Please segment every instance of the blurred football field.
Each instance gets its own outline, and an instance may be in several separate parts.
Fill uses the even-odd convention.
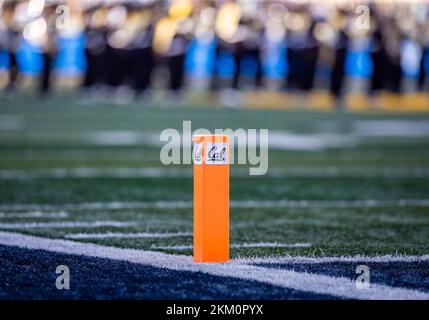
[[[269,171],[266,176],[248,176],[248,165],[234,165],[231,169],[231,257],[258,257],[291,255],[310,256],[376,255],[395,254],[420,255],[429,253],[429,114],[349,113],[231,109],[208,106],[182,108],[103,105],[78,105],[71,97],[54,97],[43,101],[27,97],[16,97],[11,101],[0,103],[0,230],[128,248],[134,248],[192,255],[193,186],[191,165],[163,166],[159,159],[160,148],[159,133],[166,128],[182,129],[182,120],[192,120],[192,128],[270,129]]]

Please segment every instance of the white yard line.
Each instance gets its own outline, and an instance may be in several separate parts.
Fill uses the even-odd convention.
[[[145,202],[94,202],[71,204],[9,204],[11,205],[4,204],[0,204],[0,210],[51,210],[59,208],[62,208],[70,210],[101,210],[146,209],[146,208],[163,209],[191,208],[193,207],[193,203],[189,201],[149,201]]]
[[[310,151],[318,151],[333,148],[355,148],[358,144],[358,140],[355,136],[340,134],[328,134],[324,133],[306,134],[297,133],[281,130],[270,130],[269,135],[269,148],[277,150],[287,150]]]
[[[244,208],[263,208],[267,207],[272,208],[278,207],[294,208],[325,207],[348,208],[371,207],[379,207],[392,206],[397,207],[418,206],[422,206],[424,207],[429,206],[429,199],[411,199],[389,200],[382,200],[366,199],[364,200],[256,200],[234,201],[229,202],[231,207]]]
[[[192,237],[194,233],[190,232],[174,232],[176,233],[168,232],[162,233],[156,232],[152,233],[148,232],[128,233],[114,232],[107,232],[105,233],[80,233],[66,234],[64,238],[75,239],[106,239],[117,238],[121,239],[134,238],[161,238],[184,237]]]
[[[253,243],[231,244],[230,248],[238,249],[243,248],[307,248],[311,247],[311,243],[293,243],[289,244],[281,243],[275,243],[260,242],[258,243]],[[194,246],[190,245],[182,245],[164,246],[160,246],[152,245],[150,249],[159,250],[192,250]]]
[[[306,208],[319,207],[358,208],[363,207],[367,208],[376,207],[429,207],[429,199],[408,199],[386,200],[367,199],[363,200],[250,200],[230,201],[230,208]],[[70,204],[0,204],[0,210],[4,211],[21,210],[56,210],[60,209],[67,210],[115,210],[138,209],[186,209],[193,208],[193,201],[147,201],[145,202],[94,202]]]
[[[43,222],[21,223],[0,223],[0,229],[38,229],[43,228],[41,229],[72,228],[87,228],[110,227],[126,227],[133,226],[136,224],[133,222],[105,221],[83,222],[77,221],[75,222]]]
[[[68,217],[68,213],[63,211],[59,212],[49,212],[34,211],[30,212],[0,212],[0,218],[7,219],[23,219],[44,218],[52,218],[59,219],[66,218]]]
[[[15,246],[30,249],[44,250],[66,254],[82,255],[130,262],[157,267],[181,271],[201,272],[215,276],[230,277],[270,284],[276,286],[320,294],[324,294],[353,299],[429,299],[429,294],[421,291],[374,284],[368,289],[357,289],[354,281],[346,278],[313,274],[248,265],[234,261],[224,264],[202,264],[194,263],[191,256],[174,255],[156,252],[131,249],[124,249],[104,246],[88,243],[82,243],[66,240],[56,240],[5,232],[0,232],[0,245]]]
[[[13,169],[0,170],[0,179],[42,179],[47,178],[52,179],[75,178],[151,178],[192,177],[193,173],[192,169],[186,168],[181,169],[173,168],[148,167],[144,168],[64,168],[42,169],[23,170]]]
[[[352,125],[355,135],[365,137],[406,137],[410,138],[419,137],[429,137],[429,121],[425,120],[386,120],[362,120],[354,121]]]
[[[38,179],[89,178],[190,178],[194,175],[192,168],[153,167],[137,168],[94,168],[83,167],[79,168],[61,168],[39,169],[21,170],[23,169],[8,169],[0,170],[0,179]],[[347,177],[365,177],[372,178],[376,177],[391,178],[409,177],[416,178],[425,178],[429,177],[429,168],[423,167],[410,168],[400,167],[351,167],[347,168],[335,167],[298,167],[282,168],[274,167],[269,169],[265,177],[285,178],[292,177],[309,177],[324,178]],[[230,173],[232,177],[244,177],[248,176],[248,170],[233,168]]]
[[[0,115],[0,131],[16,131],[21,130],[25,127],[25,122],[23,118],[19,116],[13,115]]]

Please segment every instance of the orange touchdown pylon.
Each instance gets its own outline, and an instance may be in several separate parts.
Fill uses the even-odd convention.
[[[194,166],[194,262],[227,262],[229,259],[229,137],[226,135],[193,135],[194,148],[193,152]]]

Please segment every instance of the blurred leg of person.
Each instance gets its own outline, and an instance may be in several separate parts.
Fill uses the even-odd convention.
[[[319,50],[318,47],[312,47],[302,50],[303,67],[303,71],[302,76],[300,80],[301,86],[302,91],[309,91],[313,89],[314,85],[314,80],[315,76]]]
[[[387,57],[386,56],[382,51],[373,51],[375,52],[371,52],[371,59],[373,67],[372,76],[371,75],[370,93],[373,94],[378,92],[383,89],[384,85],[385,69],[385,65]]]
[[[234,75],[232,81],[232,88],[236,90],[240,89],[240,81],[242,73],[241,67],[242,61],[246,58],[253,60],[256,64],[256,68],[254,78],[254,83],[255,87],[259,88],[261,86],[263,73],[262,68],[262,64],[260,56],[260,52],[258,48],[247,49],[243,48],[239,48],[234,55],[235,68]]]
[[[216,45],[214,61],[214,66],[210,85],[210,89],[211,91],[215,91],[219,89],[221,89],[221,71],[222,57],[226,55],[232,55],[234,58],[234,53],[233,55],[234,50],[232,49],[231,45],[227,45],[220,40],[218,40]],[[231,85],[232,87],[233,80],[231,80]],[[234,73],[232,76],[234,77]]]
[[[219,45],[220,44],[216,44],[215,52],[214,57],[214,65],[213,70],[211,75],[210,84],[210,91],[215,91],[219,89],[219,80],[218,69],[218,65],[220,58],[219,58],[221,54],[221,49]]]
[[[51,87],[50,82],[53,58],[51,54],[47,53],[43,53],[43,59],[44,61],[43,68],[41,76],[40,88],[40,92],[43,94],[47,94],[49,91]]]
[[[107,55],[107,62],[108,60],[107,67],[108,65],[107,84],[113,87],[118,87],[124,84],[126,76],[127,68],[126,57],[127,59],[125,50],[119,49],[109,47]]]
[[[392,92],[396,93],[400,93],[401,91],[401,86],[403,75],[402,69],[400,64],[398,63],[393,63],[392,66],[391,88]]]
[[[418,90],[422,91],[425,89],[426,79],[427,74],[426,73],[426,60],[429,59],[429,47],[424,47],[422,53],[421,59],[420,60],[419,73],[417,82]]]
[[[96,59],[94,55],[87,49],[85,49],[85,54],[87,65],[84,82],[83,83],[83,87],[87,89],[91,88],[95,83],[95,67]]]
[[[18,66],[16,55],[15,53],[10,51],[9,54],[9,78],[8,85],[6,89],[8,90],[12,90],[15,89],[17,83],[19,71]]]
[[[185,54],[181,54],[177,55],[173,55],[168,58],[168,66],[170,77],[170,83],[169,87],[173,92],[177,92],[183,87],[184,81],[184,70],[185,58]]]
[[[384,82],[384,89],[386,89],[393,93],[400,93],[401,89],[402,75],[402,69],[400,63],[400,59],[397,59],[387,58],[385,65],[386,69],[385,70],[385,74],[386,78]]]
[[[287,63],[289,67],[289,71],[287,75],[287,86],[289,89],[296,90],[300,88],[301,86],[301,82],[302,74],[301,76],[302,68],[302,64],[300,52],[298,49],[292,48],[288,48],[286,57],[287,59]]]
[[[84,80],[83,87],[87,89],[97,85],[106,84],[107,79],[106,79],[109,66],[107,59],[107,49],[106,41],[107,36],[105,30],[89,30],[86,34],[87,44],[85,50],[85,56],[87,63],[87,67]]]
[[[150,85],[151,75],[153,69],[154,63],[154,59],[151,47],[147,48],[143,48],[132,50],[132,54],[131,58],[133,87],[135,90],[137,96],[142,94],[147,90]]]
[[[331,74],[330,83],[330,89],[331,93],[337,101],[341,97],[344,80],[345,70],[345,64],[347,52],[347,48],[343,48],[335,50],[335,59]]]
[[[233,76],[231,84],[231,88],[235,90],[239,90],[239,84],[241,76],[241,64],[243,56],[243,50],[240,45],[237,45],[237,46],[234,51],[234,55],[233,53],[235,67]]]
[[[256,64],[255,79],[254,83],[256,88],[262,87],[260,86],[262,85],[263,71],[262,62],[260,50],[259,48],[255,48],[251,50],[249,50],[248,55],[250,57],[254,60]]]

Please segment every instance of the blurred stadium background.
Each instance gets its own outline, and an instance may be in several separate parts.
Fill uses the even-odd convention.
[[[82,98],[124,103],[134,99],[141,99],[141,104],[170,102],[192,104],[206,101],[231,106],[266,107],[280,108],[291,107],[307,107],[319,109],[346,108],[353,110],[379,108],[398,110],[427,110],[428,104],[429,34],[428,3],[423,0],[403,1],[304,1],[263,0],[259,1],[189,0],[79,0],[75,1],[55,0],[3,0],[0,27],[0,87],[9,92],[13,89],[27,91],[35,88],[41,92],[80,90]]]

